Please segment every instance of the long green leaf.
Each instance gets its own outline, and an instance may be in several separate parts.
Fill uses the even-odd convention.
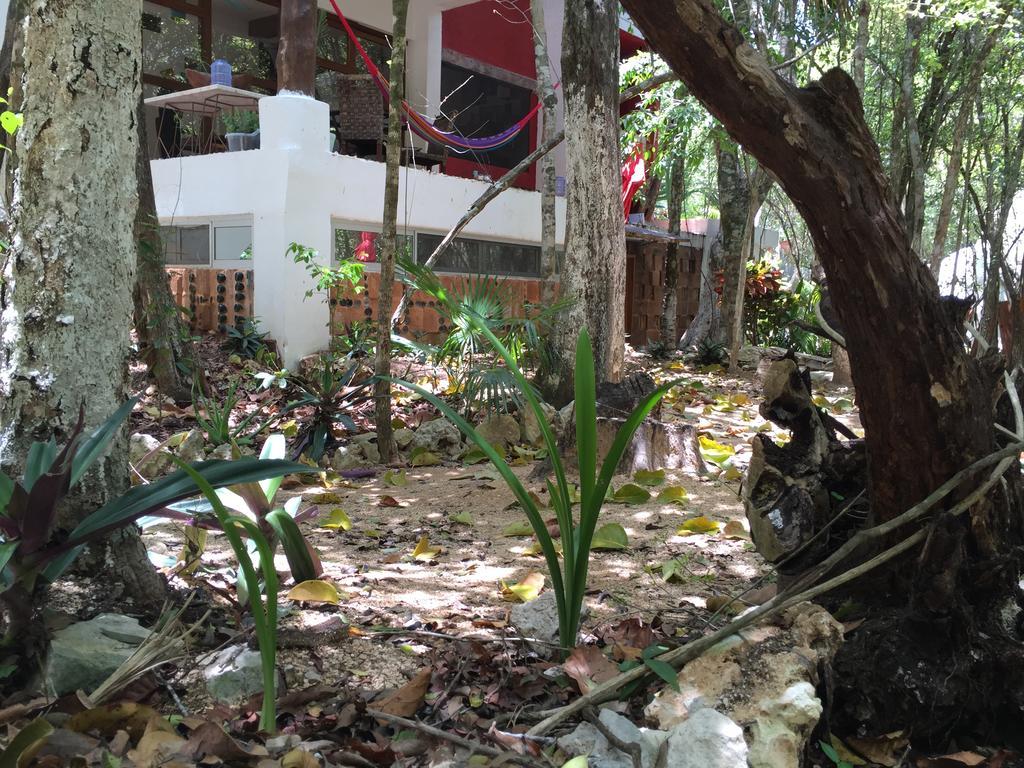
[[[102,454],[113,437],[131,412],[138,401],[138,397],[130,399],[125,403],[88,437],[82,443],[73,458],[70,485],[74,486]]]
[[[591,342],[586,329],[582,329],[579,334],[576,347],[574,389],[575,387],[575,401],[574,405],[576,429],[576,436],[581,498],[581,524],[583,514],[591,509],[597,470],[596,399],[595,367]]]
[[[296,583],[317,579],[320,575],[312,559],[305,538],[295,522],[284,509],[279,508],[272,511],[266,516],[266,520],[274,531],[281,544],[289,564],[289,568]]]
[[[53,727],[44,717],[38,717],[23,728],[17,733],[0,755],[0,768],[17,768],[21,757],[26,750],[53,732]]]
[[[35,442],[30,446],[26,459],[23,475],[22,487],[30,493],[36,481],[50,469],[57,455],[57,447],[55,441],[51,438],[47,443]]]
[[[13,495],[15,485],[13,480],[5,474],[0,471],[0,514],[6,514],[7,507]]]
[[[283,434],[278,433],[268,436],[261,451],[260,460],[280,460],[285,458],[286,452],[286,442]],[[283,480],[284,475],[259,482],[261,487],[268,502],[272,503],[275,496]]]

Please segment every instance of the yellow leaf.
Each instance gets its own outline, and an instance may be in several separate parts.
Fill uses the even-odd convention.
[[[348,515],[340,508],[333,508],[326,521],[322,522],[320,527],[335,530],[349,531],[352,527],[352,523]]]
[[[704,459],[718,465],[722,464],[731,458],[734,454],[734,448],[717,442],[703,435],[699,437],[699,450]]]
[[[718,531],[720,523],[711,520],[705,516],[700,516],[684,522],[677,531],[677,535],[700,534],[710,534]]]
[[[309,502],[315,504],[337,504],[341,503],[341,499],[339,495],[335,493],[321,493],[317,494],[313,494],[307,498]]]
[[[450,519],[454,522],[469,526],[473,526],[473,519],[469,512],[461,512],[459,513],[451,514]]]
[[[666,503],[682,503],[686,501],[687,497],[687,492],[682,486],[669,486],[660,491],[656,499],[657,502]]]
[[[296,585],[287,593],[287,599],[298,602],[308,602],[337,604],[341,601],[342,594],[331,584],[318,580],[307,580]]]
[[[651,499],[651,494],[645,489],[635,484],[625,484],[614,492],[612,496],[612,501],[621,502],[631,505],[642,504]]]
[[[528,522],[522,521],[524,522],[515,522],[510,524],[503,529],[502,535],[508,537],[531,536],[533,535],[533,530],[531,526]]]
[[[435,559],[441,552],[441,547],[431,547],[427,536],[423,535],[419,540],[413,551],[412,555],[415,560],[428,561]]]
[[[501,592],[503,599],[513,602],[528,602],[536,598],[544,587],[545,579],[544,575],[538,572],[530,572],[520,583],[508,584],[503,581],[501,583]]]
[[[281,762],[282,768],[320,768],[321,764],[319,760],[315,756],[308,752],[299,748],[295,748],[282,757]]]
[[[739,393],[731,396],[729,400],[733,405],[740,406],[748,405],[751,401],[748,395],[744,393]]]
[[[721,473],[721,479],[728,481],[734,481],[742,479],[742,472],[737,468],[733,466],[729,466]]]

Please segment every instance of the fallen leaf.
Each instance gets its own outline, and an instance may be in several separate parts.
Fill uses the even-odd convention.
[[[432,672],[430,667],[424,667],[418,671],[412,679],[400,688],[376,702],[372,702],[372,708],[381,712],[407,718],[413,716],[421,706],[429,688]]]
[[[420,446],[411,452],[409,462],[412,467],[425,467],[437,465],[441,463],[441,457],[424,447]]]
[[[80,733],[98,732],[105,738],[111,738],[120,730],[127,730],[133,742],[139,740],[143,735],[150,720],[154,717],[159,717],[159,713],[151,707],[139,703],[125,702],[124,703],[104,705],[79,712],[68,720],[64,727]]]
[[[651,494],[646,489],[634,484],[625,484],[614,492],[612,496],[612,501],[635,505],[644,503],[651,499]]]
[[[244,744],[234,739],[219,724],[208,722],[202,725],[191,733],[186,744],[179,750],[179,754],[198,760],[212,756],[229,763],[244,760],[248,761],[255,757],[264,757],[268,755],[266,748],[257,744]]]
[[[875,764],[889,768],[894,768],[902,762],[909,743],[904,731],[897,731],[877,737],[846,737],[844,741],[851,751],[871,764]]]
[[[677,531],[677,535],[702,534],[711,534],[717,532],[721,524],[702,515],[684,522]]]
[[[513,751],[518,754],[531,755],[537,757],[541,756],[541,746],[539,742],[526,736],[526,734],[505,732],[497,729],[493,723],[492,724],[486,735],[496,743],[505,748]]]
[[[127,759],[140,768],[149,768],[162,765],[166,762],[168,758],[178,753],[185,744],[186,740],[173,731],[173,727],[165,718],[160,717],[151,719],[147,726],[146,731],[134,750],[128,750]]]
[[[341,598],[341,594],[332,584],[319,580],[309,580],[300,583],[291,588],[287,594],[287,599],[297,602],[304,602],[338,604]]]
[[[544,575],[538,572],[530,572],[522,581],[512,584],[501,581],[501,593],[503,598],[508,601],[525,603],[535,599],[540,593],[543,588],[545,581]]]
[[[735,452],[732,447],[717,442],[703,435],[699,436],[699,451],[704,459],[720,466],[730,459],[731,459]]]
[[[422,561],[429,561],[435,559],[442,551],[440,547],[431,547],[428,537],[424,535],[419,540],[413,551],[412,555],[414,559]]]
[[[680,504],[686,501],[687,497],[687,492],[682,486],[670,486],[661,490],[655,500],[661,503],[676,503]]]
[[[383,475],[383,480],[385,484],[395,487],[403,487],[408,485],[409,481],[406,472],[403,470],[387,470]]]
[[[308,752],[299,748],[295,748],[281,758],[281,768],[321,768],[320,760]]]
[[[528,522],[527,521],[511,523],[502,530],[502,535],[506,537],[510,537],[533,536],[533,530],[531,526]]]
[[[581,694],[587,694],[597,685],[613,678],[619,674],[618,665],[613,662],[602,653],[601,649],[594,645],[575,647],[563,664],[563,672],[577,683]]]
[[[467,512],[461,512],[450,515],[450,519],[454,522],[469,526],[474,524],[472,516]]]
[[[666,474],[663,468],[658,470],[639,470],[635,472],[633,477],[636,483],[645,486],[657,486],[664,482],[666,478]]]
[[[404,505],[390,495],[384,495],[378,501],[378,506],[392,508],[401,507]]]
[[[720,477],[723,480],[731,482],[742,479],[742,472],[736,467],[730,466],[725,468]]]
[[[335,493],[319,493],[310,495],[307,499],[311,504],[321,504],[325,505],[330,504],[337,504],[341,503],[341,499],[339,495]]]
[[[629,544],[627,534],[623,526],[617,523],[609,523],[599,528],[594,534],[591,546],[592,550],[620,550],[628,548]]]
[[[5,768],[15,768],[28,761],[38,748],[53,731],[53,726],[45,719],[39,717],[29,723],[14,736],[0,755],[0,764]]]
[[[742,406],[750,404],[751,401],[748,395],[744,393],[738,393],[729,397],[729,402],[736,406]]]
[[[571,759],[562,765],[562,768],[588,768],[589,764],[588,757],[587,755],[581,755]]]
[[[742,522],[736,520],[732,520],[726,523],[722,531],[724,537],[730,539],[749,539],[750,537]]]
[[[352,527],[352,522],[348,515],[340,508],[333,508],[329,514],[326,520],[320,524],[320,527],[335,530],[349,531]]]

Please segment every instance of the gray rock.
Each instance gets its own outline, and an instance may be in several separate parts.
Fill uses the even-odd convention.
[[[204,460],[206,454],[205,450],[206,446],[205,436],[199,429],[191,429],[177,449],[178,458],[185,462],[190,464]]]
[[[542,434],[538,420],[532,408],[527,406],[521,409],[520,421],[522,441],[528,445],[536,446],[542,444]],[[552,406],[542,401],[540,405],[545,417],[553,432],[557,434],[559,430],[560,417],[558,411]]]
[[[346,446],[340,446],[336,451],[331,461],[331,465],[334,470],[340,472],[361,467],[365,465],[365,460],[360,446],[355,444],[351,444]]]
[[[53,637],[44,669],[44,685],[50,695],[58,696],[78,690],[90,693],[122,664],[149,634],[135,619],[117,614],[102,614],[89,621],[76,623],[57,631]]]
[[[380,464],[380,456],[378,444],[374,441],[365,441],[360,444],[366,463],[373,464]]]
[[[443,417],[421,424],[416,430],[410,445],[412,450],[422,448],[438,454],[446,454],[450,456],[456,456],[462,451],[461,434],[456,426]]]
[[[203,675],[207,691],[212,698],[226,704],[237,705],[263,690],[262,674],[259,652],[244,645],[227,646],[206,660]]]
[[[210,453],[209,457],[212,459],[229,460],[233,458],[232,446],[228,444],[224,444],[214,448]]]
[[[563,434],[567,431],[574,431],[575,427],[575,405],[573,400],[558,411],[557,420],[559,434]]]
[[[131,462],[139,472],[148,478],[152,478],[165,472],[173,466],[172,453],[166,448],[160,448],[161,442],[153,436],[141,433],[135,433],[129,437],[129,458]]]
[[[580,724],[574,731],[558,740],[559,748],[572,755],[588,755],[588,768],[634,768],[631,755],[614,748],[600,730],[588,722]],[[599,716],[602,723],[611,733],[625,743],[635,743],[640,744],[643,768],[651,768],[655,765],[661,744],[669,735],[665,732],[639,728],[626,718],[609,709],[602,709]]]
[[[515,418],[508,414],[497,414],[488,417],[476,427],[476,432],[492,446],[498,449],[507,449],[519,441],[521,429]]]
[[[413,431],[407,428],[399,428],[393,433],[393,437],[396,444],[399,449],[405,449],[411,444],[414,438],[415,434]]]
[[[673,729],[668,737],[668,751],[666,765],[676,768],[746,768],[748,751],[742,728],[737,723],[713,709],[703,708],[697,710],[685,721]]]
[[[510,620],[523,637],[536,639],[549,643],[558,643],[559,627],[556,598],[553,590],[548,590],[529,602],[514,605],[510,612]],[[533,649],[542,655],[549,656],[555,649],[539,644]]]
[[[355,435],[351,437],[351,442],[357,444],[376,443],[377,439],[377,432],[368,432]]]

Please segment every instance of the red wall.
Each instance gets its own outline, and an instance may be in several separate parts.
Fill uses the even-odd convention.
[[[532,31],[532,26],[518,13],[503,7],[494,0],[483,0],[472,4],[445,11],[442,18],[442,46],[477,61],[532,79],[536,77]],[[481,153],[478,157],[449,155],[446,165],[446,173],[470,179],[474,171],[485,172],[495,181],[501,177],[507,169],[486,165],[487,153]],[[519,176],[512,186],[531,190],[536,188],[536,167],[532,166]],[[533,120],[525,130],[529,132],[529,148],[532,152],[537,146],[537,121]],[[516,7],[523,11],[529,20],[529,0],[515,0]],[[537,101],[533,97],[531,107]]]

